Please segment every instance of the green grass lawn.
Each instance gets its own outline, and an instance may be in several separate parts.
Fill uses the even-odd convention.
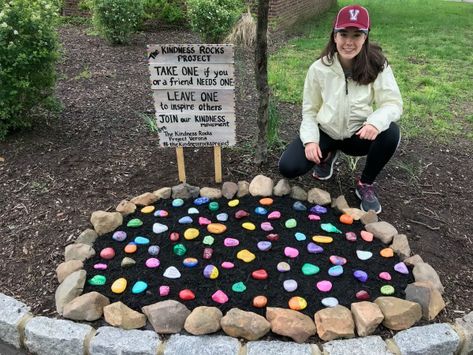
[[[401,119],[402,132],[412,137],[422,135],[433,135],[438,138],[449,138],[459,134],[473,139],[471,129],[473,125],[473,4],[435,0],[361,0],[357,2],[369,10],[372,23],[371,40],[380,44],[393,69],[404,100],[404,113]],[[269,71],[269,80],[272,91],[278,100],[298,104],[302,102],[303,83],[308,67],[319,55],[326,43],[338,7],[299,28],[301,36],[291,41],[284,47],[270,56]],[[340,7],[353,3],[344,0],[337,3]]]

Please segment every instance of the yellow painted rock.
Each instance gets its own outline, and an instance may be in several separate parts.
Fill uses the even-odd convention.
[[[261,205],[268,206],[273,204],[273,199],[268,197],[267,198],[263,198],[259,200],[259,202]]]
[[[394,252],[393,249],[389,248],[385,248],[380,251],[380,255],[386,258],[389,258],[394,256]]]
[[[212,223],[206,226],[209,233],[216,234],[220,234],[224,233],[227,229],[228,228],[224,225],[220,223]]]
[[[153,206],[146,206],[142,208],[141,211],[143,214],[147,214],[152,213],[155,209],[155,207]]]
[[[246,249],[243,249],[237,253],[237,258],[247,263],[252,262],[256,257],[253,253]]]
[[[192,240],[198,237],[199,235],[199,230],[195,228],[189,228],[185,230],[184,234],[184,238],[187,240]]]
[[[236,199],[229,201],[228,204],[229,207],[235,207],[239,205],[239,200],[237,199]]]
[[[120,294],[124,292],[127,286],[127,280],[124,278],[120,278],[116,280],[115,280],[112,285],[111,288],[112,292],[118,294]]]
[[[333,242],[333,238],[328,236],[314,236],[313,235],[312,240],[317,243],[328,244]]]
[[[297,296],[295,296],[290,299],[288,303],[290,309],[298,311],[305,309],[307,306],[307,302],[304,298]]]
[[[244,229],[252,231],[256,229],[256,227],[253,223],[249,222],[246,222],[242,224],[242,226]]]

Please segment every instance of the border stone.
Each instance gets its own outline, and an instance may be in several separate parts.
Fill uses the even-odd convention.
[[[185,355],[194,354],[217,355],[239,355],[241,344],[237,339],[226,336],[191,336],[175,334],[171,336],[167,343],[164,351],[164,355]]]
[[[23,319],[31,317],[30,307],[21,302],[20,302],[13,298],[0,293],[0,339],[7,343],[17,348],[21,348],[21,335],[18,328]]]
[[[334,340],[323,344],[323,353],[329,355],[348,355],[346,354],[355,355],[391,355],[395,353],[389,351],[388,347],[381,337],[377,336],[369,336],[367,337],[357,338],[346,340]]]
[[[273,341],[251,341],[247,343],[247,355],[312,355],[312,350],[310,344],[298,344],[293,342]]]
[[[455,326],[461,333],[463,341],[459,354],[464,355],[473,354],[473,311],[461,318],[457,318],[455,321]]]
[[[25,329],[25,345],[30,352],[37,354],[60,355],[68,354],[69,355],[83,355],[85,351],[85,342],[88,335],[95,331],[91,326],[66,320],[52,319],[45,317],[36,317],[28,322]]]
[[[90,343],[89,350],[90,355],[120,355],[124,354],[131,355],[156,355],[158,347],[162,344],[156,332],[150,331],[126,330],[106,326],[97,329],[97,333]]]
[[[439,354],[446,355],[455,354],[460,344],[460,339],[458,335],[451,326],[445,323],[444,323],[415,327],[399,332],[394,336],[394,340],[403,355],[422,355]]]

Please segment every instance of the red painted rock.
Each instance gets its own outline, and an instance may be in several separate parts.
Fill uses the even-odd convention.
[[[184,289],[180,291],[179,294],[180,299],[185,301],[187,300],[191,300],[195,299],[195,295],[191,290],[187,289]]]
[[[265,237],[270,241],[275,241],[279,240],[279,235],[275,233],[270,233],[272,234],[269,234]]]
[[[357,292],[355,296],[358,300],[366,300],[370,299],[370,296],[368,292],[364,290],[361,290]]]
[[[268,278],[268,274],[266,270],[264,269],[259,269],[252,272],[252,277],[257,280],[264,280]]]
[[[211,259],[211,258],[213,254],[213,249],[211,248],[204,248],[203,254],[203,258],[207,260]]]
[[[237,219],[241,219],[250,215],[247,211],[243,210],[237,210],[239,211],[235,212],[235,218]]]
[[[174,242],[179,240],[180,236],[178,232],[171,232],[169,236],[169,239]]]

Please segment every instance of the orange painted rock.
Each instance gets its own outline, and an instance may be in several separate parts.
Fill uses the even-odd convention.
[[[224,225],[220,223],[212,223],[206,226],[209,233],[216,234],[220,234],[224,233],[227,229],[228,228]]]
[[[353,224],[353,217],[347,214],[342,214],[339,219],[341,223],[349,225]]]
[[[307,302],[304,298],[297,296],[295,296],[290,299],[288,303],[290,309],[298,311],[305,309],[307,306]]]
[[[381,250],[380,253],[381,256],[386,258],[390,258],[394,256],[394,252],[393,249],[389,248],[385,248]]]
[[[362,230],[360,233],[361,234],[361,238],[365,241],[368,242],[372,242],[373,240],[374,235],[371,233],[367,231]]]
[[[268,197],[267,198],[263,198],[259,200],[259,203],[264,206],[268,206],[273,204],[273,199]]]
[[[129,243],[131,244],[127,244],[124,249],[125,253],[130,254],[135,253],[137,250],[137,245],[133,243]]]
[[[253,302],[253,306],[257,308],[262,308],[266,306],[268,301],[266,296],[260,295],[255,297],[254,296]]]

